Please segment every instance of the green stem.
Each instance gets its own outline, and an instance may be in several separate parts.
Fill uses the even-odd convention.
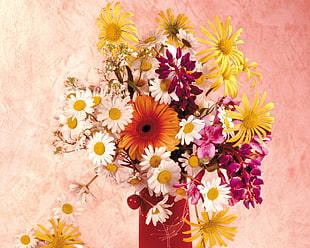
[[[88,188],[93,181],[98,177],[98,174],[96,174],[85,186]]]

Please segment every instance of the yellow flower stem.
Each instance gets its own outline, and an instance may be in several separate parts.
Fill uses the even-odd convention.
[[[85,185],[86,187],[87,189],[93,181],[98,177],[98,174],[97,174]]]
[[[157,51],[155,47],[152,47],[152,51],[155,53],[154,57],[158,57],[160,55],[160,51]],[[160,49],[161,51],[161,48]]]
[[[87,115],[86,119],[89,118],[93,121],[95,122],[99,122],[98,121],[94,115],[87,113]]]
[[[202,184],[200,181],[193,177],[187,174],[182,172],[182,174],[183,176],[188,178],[200,184],[201,186]]]
[[[152,207],[156,206],[155,205],[149,201],[147,200],[140,194],[139,196],[140,196],[143,201],[147,203]]]
[[[76,143],[74,142],[69,142],[64,139],[62,133],[60,131],[56,131],[55,133],[54,131],[54,135],[60,139],[61,141],[70,145],[74,145]]]
[[[197,205],[195,205],[194,210],[195,208],[196,220],[197,218],[199,225],[200,223],[199,218],[198,209]]]
[[[214,88],[210,88],[205,94],[205,97],[207,97],[213,89]]]
[[[159,51],[157,51],[155,47],[152,48],[156,54],[155,53],[155,57],[157,57],[164,52],[164,48],[167,46],[164,46],[162,43],[161,46],[159,49]]]

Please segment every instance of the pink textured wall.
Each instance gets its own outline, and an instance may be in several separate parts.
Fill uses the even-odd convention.
[[[99,0],[59,0],[47,1],[13,0],[8,1],[2,0],[0,4],[0,166],[0,243],[2,248],[13,248],[14,235],[36,223],[46,224],[58,195],[67,192],[68,180],[87,178],[92,176],[92,167],[81,153],[80,160],[73,156],[55,157],[51,145],[53,125],[52,118],[55,114],[63,91],[63,81],[68,76],[74,76],[90,81],[94,76],[92,69],[100,65],[101,58],[95,47],[98,31],[95,24],[95,20],[100,10],[109,1]],[[241,48],[249,58],[259,63],[259,70],[264,76],[264,82],[258,85],[257,92],[267,91],[267,100],[275,102],[275,108],[272,112],[276,119],[273,129],[273,141],[269,146],[270,154],[265,160],[263,166],[265,185],[263,189],[264,203],[255,209],[247,210],[240,205],[233,210],[240,216],[236,222],[239,227],[235,242],[229,243],[229,247],[266,248],[291,247],[298,248],[309,247],[310,224],[308,219],[310,215],[309,174],[309,126],[310,116],[309,105],[310,89],[309,76],[310,52],[309,48],[310,34],[310,3],[306,0],[262,0],[258,1],[242,0],[190,0],[126,0],[126,9],[135,13],[134,19],[140,32],[144,33],[155,26],[155,18],[160,11],[172,7],[175,13],[185,13],[196,27],[217,15],[222,19],[228,15],[232,16],[233,29],[244,28],[240,38],[246,42]],[[126,197],[130,193],[128,189],[114,186],[109,181],[99,180],[92,185],[98,201],[86,208],[78,220],[83,239],[93,248],[118,248],[137,247],[138,227],[138,213],[129,209],[126,204]]]

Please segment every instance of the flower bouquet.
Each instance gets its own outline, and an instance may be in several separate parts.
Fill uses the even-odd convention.
[[[200,28],[205,38],[196,38],[187,16],[183,14],[174,15],[171,9],[159,13],[157,20],[158,27],[146,34],[139,34],[131,18],[134,14],[124,11],[119,2],[109,4],[101,10],[97,23],[100,32],[97,46],[104,61],[97,71],[100,79],[97,83],[84,83],[76,78],[68,78],[65,83],[64,104],[58,117],[58,126],[54,133],[55,154],[62,154],[85,150],[94,169],[94,176],[88,184],[74,183],[69,186],[82,203],[92,200],[91,183],[103,177],[112,178],[115,182],[132,188],[132,195],[128,196],[127,202],[129,207],[140,211],[140,248],[153,247],[192,247],[192,241],[196,248],[227,245],[225,239],[233,240],[237,227],[229,226],[238,216],[228,213],[229,208],[241,202],[247,209],[263,202],[261,191],[263,183],[260,166],[267,153],[266,145],[271,139],[271,125],[275,119],[269,115],[273,107],[272,103],[265,104],[266,93],[256,93],[252,104],[244,93],[238,101],[238,88],[249,81],[254,89],[258,80],[262,80],[262,75],[256,71],[257,63],[249,61],[238,47],[243,41],[239,39],[242,29],[233,32],[229,17],[223,22],[217,17]],[[63,230],[65,221],[61,216],[71,216],[73,209],[69,201],[61,200],[62,207],[50,222],[61,240],[57,227]],[[40,226],[43,231],[35,231],[35,237],[49,244],[56,241],[50,237],[55,237],[45,228]],[[73,247],[83,242],[63,240],[64,247]],[[190,212],[194,208],[196,217],[190,221]],[[74,241],[80,235],[73,235],[75,228],[70,234]]]

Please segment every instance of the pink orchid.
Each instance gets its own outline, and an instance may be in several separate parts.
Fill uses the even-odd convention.
[[[222,133],[223,129],[220,125],[214,126],[209,124],[209,121],[207,117],[202,118],[205,122],[205,126],[200,132],[200,133],[202,137],[199,139],[195,139],[194,141],[198,146],[197,154],[200,159],[203,159],[207,157],[212,158],[215,156],[215,144],[220,144],[224,142],[225,138]]]

